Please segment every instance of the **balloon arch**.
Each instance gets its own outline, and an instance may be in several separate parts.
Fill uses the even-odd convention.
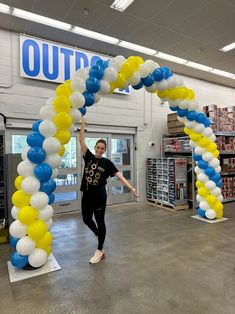
[[[221,191],[222,183],[220,173],[221,169],[219,158],[219,152],[215,143],[216,138],[210,126],[210,121],[203,113],[199,111],[193,90],[184,86],[182,81],[173,75],[169,68],[160,66],[155,62],[151,60],[144,61],[141,57],[131,56],[126,59],[122,56],[118,56],[108,61],[99,60],[91,68],[81,69],[75,72],[74,78],[63,83],[56,88],[56,97],[50,98],[40,110],[40,116],[41,120],[37,120],[32,126],[32,131],[27,137],[28,146],[21,152],[22,160],[17,167],[18,175],[15,181],[16,192],[12,196],[13,207],[11,213],[15,220],[10,227],[10,244],[15,249],[11,257],[11,262],[14,267],[22,268],[29,264],[36,268],[42,266],[46,261],[51,252],[52,235],[49,230],[52,224],[53,209],[51,205],[55,198],[54,191],[57,185],[54,179],[58,174],[58,168],[65,150],[64,145],[68,143],[74,128],[74,124],[81,120],[81,115],[85,115],[87,107],[91,106],[99,101],[101,95],[112,94],[115,88],[125,89],[130,85],[137,90],[143,87],[150,93],[156,93],[162,101],[168,101],[171,110],[177,112],[179,121],[183,122],[185,126],[184,131],[190,138],[190,145],[193,150],[193,157],[196,163],[195,171],[197,176],[196,185],[198,189],[197,201],[199,202],[198,214],[209,219],[221,218],[223,214],[222,196]]]

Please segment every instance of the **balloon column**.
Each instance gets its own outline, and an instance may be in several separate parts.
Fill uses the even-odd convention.
[[[210,121],[203,113],[198,111],[198,105],[193,91],[184,86],[182,81],[173,75],[169,68],[160,66],[155,62],[151,60],[144,61],[141,57],[131,56],[126,59],[122,56],[118,56],[108,61],[98,60],[94,66],[76,71],[73,78],[60,85],[56,89],[56,97],[50,98],[40,111],[41,120],[36,121],[32,127],[32,131],[27,138],[28,147],[22,151],[22,161],[17,168],[19,176],[15,180],[16,191],[12,197],[12,215],[15,220],[10,226],[11,244],[15,250],[11,259],[13,266],[21,268],[28,264],[34,267],[40,267],[45,263],[51,251],[52,235],[49,230],[52,224],[53,209],[51,205],[55,197],[53,193],[56,187],[55,178],[58,173],[58,168],[65,150],[64,145],[69,142],[75,124],[80,121],[81,115],[85,115],[88,107],[99,101],[102,95],[112,94],[115,88],[125,89],[130,85],[137,90],[143,87],[148,92],[155,93],[164,101],[168,101],[171,110],[177,112],[179,120],[185,124],[185,132],[190,138],[190,144],[194,151],[193,156],[196,163],[195,171],[197,176],[196,184],[198,189],[197,199],[199,203],[198,214],[209,219],[220,218],[223,214],[220,171],[219,152],[215,143],[215,136],[210,126]]]

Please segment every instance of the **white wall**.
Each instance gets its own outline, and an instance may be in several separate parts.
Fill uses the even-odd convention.
[[[141,201],[145,196],[145,173],[146,157],[160,156],[160,143],[161,135],[167,131],[166,122],[167,115],[170,111],[167,104],[162,105],[156,95],[147,94],[144,90],[137,91],[133,90],[131,95],[122,95],[116,94],[103,97],[99,103],[89,108],[86,116],[90,124],[95,124],[106,125],[108,130],[109,126],[123,126],[134,127],[137,129],[136,140],[136,145],[137,149],[135,157],[137,178],[137,186]],[[39,118],[38,113],[40,108],[48,98],[54,96],[57,84],[28,79],[20,78],[19,73],[19,35],[11,32],[0,29],[0,111],[8,117],[17,117],[20,119],[35,119]],[[196,79],[181,76],[188,87],[193,89],[201,106],[207,105],[213,103],[220,106],[235,105],[235,93],[234,89],[217,85]],[[154,148],[149,147],[150,140],[156,143]]]

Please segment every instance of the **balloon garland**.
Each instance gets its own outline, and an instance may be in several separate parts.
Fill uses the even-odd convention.
[[[28,264],[35,268],[44,265],[51,252],[52,235],[49,230],[52,225],[53,209],[51,205],[55,198],[54,191],[57,185],[54,179],[58,174],[58,168],[65,150],[64,145],[68,143],[74,128],[74,124],[80,121],[81,115],[85,115],[88,107],[99,101],[102,95],[112,94],[115,88],[125,89],[130,85],[137,90],[142,88],[151,93],[156,93],[162,101],[168,101],[171,110],[177,112],[179,121],[183,122],[185,126],[184,131],[190,138],[190,145],[193,150],[193,158],[196,163],[195,171],[197,178],[196,185],[198,189],[197,201],[199,202],[198,214],[209,219],[222,218],[223,210],[221,189],[222,183],[220,173],[221,169],[219,159],[219,152],[215,143],[216,138],[210,126],[210,121],[203,113],[199,111],[193,90],[186,88],[180,79],[174,76],[168,67],[161,67],[155,62],[151,60],[144,61],[141,57],[131,56],[126,59],[122,56],[118,56],[108,61],[98,60],[94,66],[76,71],[74,77],[56,88],[56,97],[49,99],[39,112],[41,120],[37,120],[32,127],[32,131],[27,137],[28,146],[21,152],[22,159],[17,168],[19,176],[15,179],[15,186],[17,190],[12,197],[13,207],[11,213],[15,220],[10,227],[10,244],[15,250],[11,257],[11,262],[14,267],[22,268]]]

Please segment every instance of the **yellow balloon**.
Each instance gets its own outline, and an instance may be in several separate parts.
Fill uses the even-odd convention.
[[[21,208],[18,214],[18,219],[19,219],[21,223],[28,225],[32,223],[37,219],[38,215],[38,211],[34,208],[31,206],[25,206]]]
[[[163,91],[157,91],[157,96],[158,94],[159,98],[164,99],[168,97],[168,89],[167,89]]]
[[[45,222],[41,220],[37,220],[35,221],[29,225],[28,230],[28,234],[33,240],[37,241],[43,238],[47,231],[47,226]]]
[[[199,133],[195,133],[194,131],[193,133],[189,135],[191,140],[195,142],[198,142],[202,139],[202,135]]]
[[[135,70],[135,68],[128,62],[127,62],[123,63],[123,64],[120,71],[124,76],[125,77],[128,79],[130,79],[133,74],[134,74]]]
[[[46,251],[48,257],[51,253],[52,251],[52,250],[50,246],[43,249]]]
[[[214,158],[220,157],[219,156],[219,152],[217,148],[213,153]]]
[[[207,196],[208,198],[209,192],[206,188],[202,187],[198,189],[198,193],[200,196],[206,198]]]
[[[216,218],[218,219],[222,218],[223,214],[223,213],[222,209],[221,211],[216,211]]]
[[[212,141],[206,149],[207,151],[212,153],[217,149],[217,145],[213,142]]]
[[[189,135],[194,133],[193,129],[189,129],[185,127],[184,130],[185,134]]]
[[[14,205],[19,208],[26,206],[28,206],[30,202],[30,199],[31,195],[24,193],[24,191],[23,190],[19,190],[15,192],[14,193],[12,196],[12,201],[13,205]]]
[[[112,94],[113,93],[115,88],[117,88],[116,84],[114,83],[116,82],[112,82],[111,84],[110,82],[110,89],[109,94]]]
[[[54,109],[58,112],[67,112],[69,111],[71,106],[70,102],[67,97],[63,96],[58,96],[54,99],[53,103]]]
[[[118,76],[117,80],[115,82],[117,87],[121,89],[125,86],[126,82],[126,79],[123,74],[119,73]]]
[[[44,237],[36,242],[36,246],[39,248],[44,248],[42,249],[46,248],[51,245],[53,239],[52,235],[49,231],[45,233]]]
[[[195,94],[193,90],[189,89],[188,90],[188,94],[187,98],[190,100],[193,100],[195,98]]]
[[[70,132],[66,129],[59,129],[55,135],[56,138],[60,141],[62,145],[67,144],[70,140],[71,136]]]
[[[56,96],[67,96],[67,93],[65,84],[60,84],[60,85],[56,87]]]
[[[19,176],[17,176],[14,183],[17,190],[20,190],[21,188],[21,184],[24,178],[25,177]]]
[[[127,58],[128,63],[132,65],[135,70],[135,71],[139,68],[139,64],[138,61],[135,56],[131,56]]]
[[[217,202],[217,198],[213,195],[208,195],[210,196],[206,197],[206,201],[212,206],[213,205]]]
[[[62,145],[60,151],[57,153],[61,156],[63,156],[65,151],[65,149],[64,145]]]
[[[196,182],[196,187],[199,188],[206,187],[203,185],[205,184],[200,181],[198,179]]]
[[[200,139],[198,143],[199,145],[200,146],[204,148],[209,146],[211,142],[209,138],[205,137],[204,137]]]
[[[70,86],[71,82],[71,80],[66,80],[65,85],[66,91],[68,98],[73,92],[73,91]]]
[[[214,203],[212,207],[217,213],[217,211],[220,212],[218,211],[223,211],[223,204],[219,201],[218,200],[215,204]]]
[[[143,64],[144,62],[143,58],[138,56],[135,57],[139,65]]]
[[[183,99],[187,98],[187,97],[189,93],[187,88],[185,87],[181,87],[179,90],[179,98]]]
[[[169,89],[168,94],[168,98],[171,100],[176,100],[178,97],[178,93],[177,88],[171,88],[173,89]]]
[[[58,128],[65,129],[70,127],[72,123],[72,117],[66,112],[59,112],[54,118],[54,122]]]

